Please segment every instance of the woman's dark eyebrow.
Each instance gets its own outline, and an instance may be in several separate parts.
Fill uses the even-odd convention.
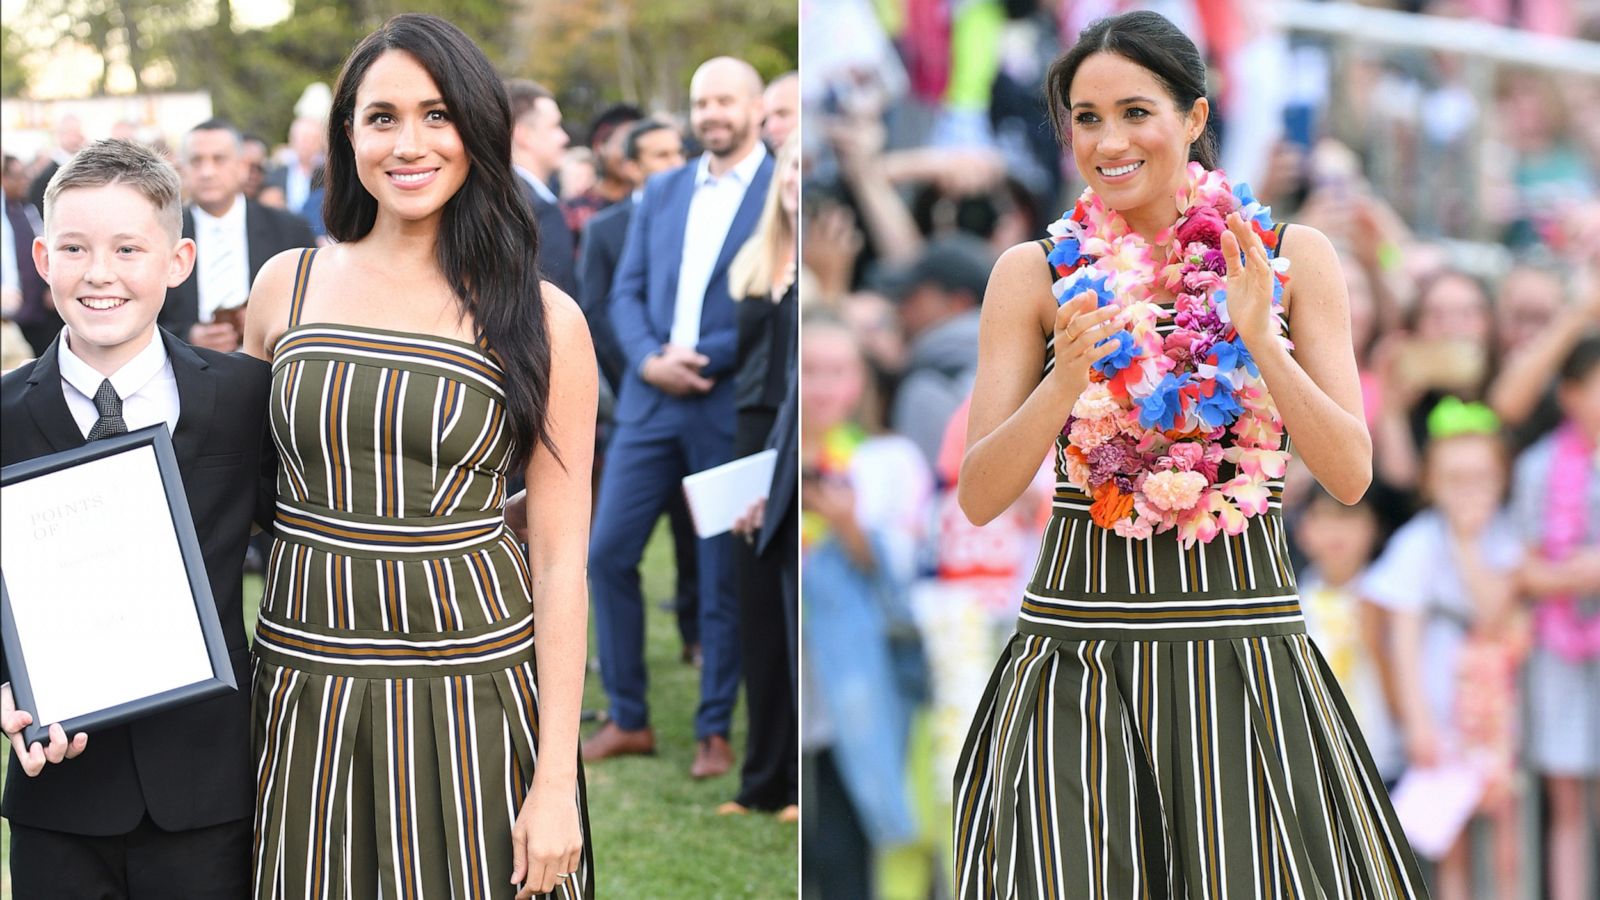
[[[1115,106],[1124,106],[1134,104],[1140,104],[1153,105],[1156,101],[1150,98],[1141,96],[1135,96],[1116,101]],[[1083,107],[1087,107],[1091,108],[1095,105],[1089,101],[1081,101],[1070,108],[1077,109]]]
[[[374,110],[393,110],[397,109],[396,105],[386,100],[372,100],[363,107],[363,112]],[[432,98],[416,104],[420,107],[442,106],[446,105],[442,98]]]

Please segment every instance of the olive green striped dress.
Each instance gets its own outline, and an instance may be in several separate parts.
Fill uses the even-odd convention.
[[[1052,511],[1014,635],[1002,653],[964,747],[954,783],[956,878],[959,898],[1034,898],[1238,900],[1426,897],[1424,884],[1352,714],[1320,653],[1305,635],[1281,514],[1282,481],[1270,483],[1270,509],[1241,533],[1183,549],[1172,531],[1143,540],[1125,539],[1091,521],[1089,497],[1065,476],[1065,436],[1057,443],[1057,487]]]
[[[432,336],[342,325],[300,324],[300,313],[315,251],[304,251],[298,263],[288,329],[274,348],[271,424],[281,463],[275,532],[254,648],[253,737],[258,764],[254,883],[258,898],[508,898],[513,895],[511,829],[532,781],[539,731],[529,571],[518,543],[502,522],[501,506],[512,447],[499,366],[482,347]],[[581,869],[550,896],[565,899],[594,896],[582,773],[577,793],[585,847]]]

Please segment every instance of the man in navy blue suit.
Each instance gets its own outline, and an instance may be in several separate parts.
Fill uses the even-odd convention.
[[[655,750],[648,710],[643,649],[644,613],[638,567],[650,531],[685,475],[727,462],[732,454],[737,323],[726,275],[730,261],[754,230],[772,175],[773,162],[760,140],[763,84],[750,64],[726,56],[703,62],[690,81],[691,127],[706,151],[697,161],[651,179],[634,211],[612,292],[610,315],[625,360],[617,411],[618,427],[610,445],[591,537],[590,564],[603,682],[611,704],[611,719],[583,745],[586,760]],[[703,659],[700,702],[695,724],[699,747],[690,773],[700,779],[726,773],[734,762],[728,739],[740,672],[737,644],[738,618],[726,535],[699,541],[700,634]]]
[[[569,295],[576,295],[576,252],[574,238],[550,183],[558,170],[569,142],[562,120],[559,106],[553,95],[541,85],[525,79],[512,79],[504,82],[512,113],[512,161],[522,189],[534,212],[538,230],[537,260],[541,276]]]
[[[652,176],[684,165],[683,141],[676,127],[658,119],[650,118],[632,124],[625,140],[621,175],[633,183],[635,188],[630,195],[594,215],[584,226],[580,243],[577,298],[590,327],[603,375],[613,392],[619,390],[625,359],[609,318],[609,299],[616,271],[621,258],[633,210],[643,193],[643,185]]]
[[[683,166],[685,161],[682,138],[676,126],[657,118],[646,118],[630,124],[624,139],[622,160],[615,168],[615,174],[634,187],[628,195],[595,214],[583,227],[580,242],[577,299],[589,325],[609,402],[603,402],[598,432],[601,438],[596,458],[595,483],[598,491],[610,435],[615,426],[615,398],[619,391],[626,362],[609,317],[609,300],[616,271],[621,259],[633,210],[649,177]],[[675,495],[669,506],[677,579],[676,595],[673,601],[686,664],[699,659],[699,614],[697,565],[698,543],[683,496]]]

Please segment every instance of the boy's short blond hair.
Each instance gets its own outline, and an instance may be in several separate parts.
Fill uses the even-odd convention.
[[[125,184],[135,189],[155,207],[158,220],[175,243],[182,233],[182,207],[181,180],[175,168],[153,150],[137,142],[119,139],[105,139],[84,147],[56,172],[50,181],[44,195],[44,219],[48,227],[53,205],[61,192],[69,189],[98,187],[114,184]]]

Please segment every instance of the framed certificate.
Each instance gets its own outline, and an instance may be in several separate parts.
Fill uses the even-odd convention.
[[[33,715],[24,740],[48,742],[48,725],[60,722],[69,738],[237,689],[167,427],[156,425],[0,469],[0,637],[17,707]]]

